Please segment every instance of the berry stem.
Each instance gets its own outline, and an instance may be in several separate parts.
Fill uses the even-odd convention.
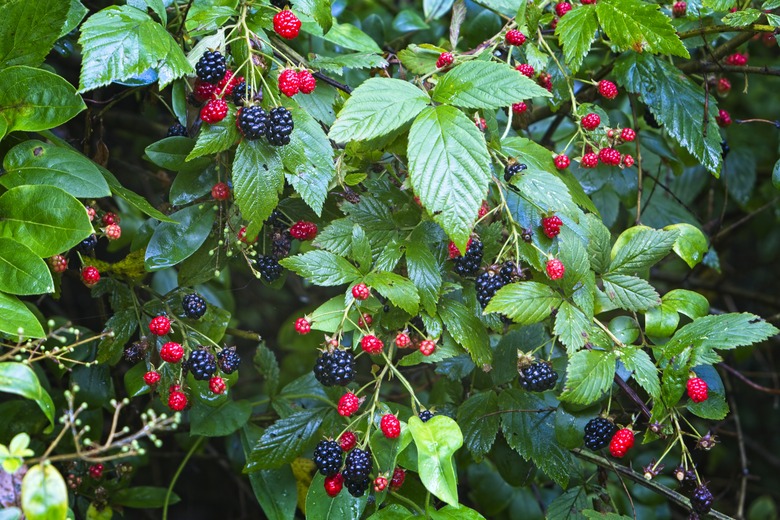
[[[382,354],[386,361],[387,365],[396,377],[397,377],[404,387],[408,390],[413,401],[415,403],[421,408],[423,407],[422,403],[418,399],[411,385],[405,377],[401,373],[392,363],[388,356],[383,352]]]

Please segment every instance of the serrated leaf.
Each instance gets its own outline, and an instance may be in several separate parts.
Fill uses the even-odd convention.
[[[164,88],[174,80],[193,71],[181,48],[163,26],[156,22],[145,12],[126,5],[108,7],[93,15],[82,24],[79,42],[82,48],[83,55],[79,90],[83,92],[103,86],[115,81],[127,80],[140,75],[149,70],[153,70],[159,78],[160,88]]]
[[[418,313],[420,299],[415,286],[410,280],[400,275],[390,272],[374,272],[366,276],[365,283],[370,287],[375,289],[381,294],[387,298],[395,305],[414,316]]]
[[[624,231],[617,239],[612,249],[611,254],[610,272],[621,274],[634,274],[650,267],[668,255],[671,250],[678,236],[677,231],[662,231],[643,226],[634,226]]]
[[[555,498],[549,505],[546,512],[546,520],[581,520],[585,518],[581,512],[584,509],[589,505],[588,494],[586,490],[581,486],[577,486],[567,490],[563,493]]]
[[[54,292],[54,285],[50,271],[45,262],[28,247],[20,242],[9,238],[0,237],[0,291],[16,295],[33,295]]]
[[[319,25],[324,33],[327,33],[331,28],[333,24],[333,17],[331,13],[331,0],[293,0],[292,3],[297,13],[309,16],[315,20]]]
[[[728,350],[763,341],[780,332],[777,328],[755,315],[748,313],[728,313],[730,314],[712,315],[699,318],[679,329],[664,347],[664,357],[669,358],[679,355],[686,347],[693,346],[699,349],[711,349]]]
[[[576,307],[565,300],[558,309],[555,321],[553,332],[558,338],[567,348],[567,352],[571,354],[584,346],[588,339],[588,332],[591,327],[590,321],[584,313]]]
[[[262,436],[254,446],[248,457],[244,472],[249,473],[259,470],[277,468],[294,460],[311,440],[316,433],[330,409],[320,408],[316,408],[296,412],[286,418],[278,420],[266,429]]]
[[[491,364],[492,358],[492,352],[488,335],[486,329],[477,316],[462,303],[453,299],[447,298],[442,300],[438,308],[439,314],[447,330],[456,342],[468,351],[474,363],[480,367]]]
[[[0,63],[5,67],[17,65],[25,65],[36,67],[41,64],[53,46],[65,23],[69,12],[70,2],[62,0],[37,0],[33,2],[26,0],[4,0],[2,4],[2,17],[0,21]]]
[[[314,69],[320,69],[324,71],[342,74],[345,69],[352,70],[378,68],[385,69],[388,65],[387,61],[381,56],[371,53],[351,53],[334,56],[325,56],[315,55],[314,59],[310,60],[309,66]]]
[[[432,93],[433,100],[440,103],[449,104],[465,108],[475,108],[494,109],[510,106],[515,103],[536,97],[551,97],[548,91],[516,70],[498,62],[478,61],[470,61],[455,67],[441,78]]]
[[[326,251],[313,250],[306,253],[287,258],[280,261],[283,266],[293,271],[317,285],[324,286],[334,286],[352,282],[361,277],[360,272],[351,264],[343,258]]]
[[[436,259],[426,243],[415,239],[414,233],[405,247],[406,262],[408,275],[419,291],[422,306],[429,315],[435,315],[437,301],[442,282],[442,276]]]
[[[578,210],[565,183],[554,175],[542,170],[530,169],[517,176],[510,182],[520,190],[521,196],[545,212],[561,212],[571,215],[577,214]]]
[[[603,223],[601,219],[592,214],[588,214],[584,223],[588,237],[588,244],[587,246],[591,267],[596,273],[603,273],[608,269],[610,260],[610,253],[609,253],[611,237],[609,229]]]
[[[429,101],[428,94],[410,83],[401,80],[388,78],[371,78],[354,90],[331,127],[329,137],[335,141],[342,143],[365,140],[383,136],[397,129],[416,116],[425,108]]]
[[[415,120],[410,130],[408,141],[408,152],[411,183],[423,206],[433,217],[460,249],[464,248],[476,220],[478,211],[486,194],[490,177],[490,159],[484,137],[471,120],[462,111],[444,105],[425,109]]]
[[[641,94],[644,101],[657,121],[662,124],[669,134],[693,155],[711,172],[717,176],[722,164],[721,138],[715,122],[718,111],[717,104],[711,95],[709,99],[709,123],[704,133],[705,94],[703,89],[695,84],[675,67],[663,60],[647,54],[627,53],[616,61],[615,72],[618,81],[632,93]]]
[[[572,459],[568,452],[557,442],[555,432],[555,409],[558,403],[552,397],[537,395],[512,388],[499,394],[499,408],[502,412],[501,417],[502,431],[510,447],[517,451],[526,460],[531,460],[548,476],[565,489],[569,481]]]
[[[599,350],[581,350],[570,357],[567,369],[567,378],[564,391],[561,395],[561,400],[584,405],[590,404],[598,400],[602,394],[608,391],[612,383],[615,372],[615,363],[616,357],[615,353]]]
[[[631,347],[622,350],[620,359],[628,370],[634,371],[633,377],[642,388],[653,398],[659,398],[661,394],[661,387],[658,372],[648,353],[644,349]]]
[[[549,317],[551,312],[561,305],[562,297],[550,287],[538,282],[529,281],[509,284],[503,287],[493,296],[485,310],[485,314],[492,312],[498,312],[505,315],[517,323],[524,325],[528,325],[539,322]]]
[[[322,29],[318,26],[313,26],[309,23],[303,25],[303,29],[309,32],[341,47],[356,51],[370,53],[381,54],[382,50],[370,36],[351,23],[333,24],[331,28],[326,34],[322,34]]]
[[[236,113],[235,108],[231,106],[225,118],[218,122],[211,124],[203,124],[199,132],[196,143],[187,156],[185,161],[191,161],[196,158],[211,154],[217,153],[231,148],[238,140],[240,136],[235,123]]]
[[[731,13],[729,13],[721,19],[724,24],[734,27],[742,27],[753,23],[761,17],[762,11],[752,8],[747,8]]]
[[[559,42],[562,47],[566,63],[573,71],[578,71],[585,57],[589,52],[598,27],[598,22],[595,5],[584,5],[576,9],[571,10],[565,17],[561,17],[555,30]]]
[[[457,420],[463,429],[464,445],[478,459],[488,453],[492,447],[499,428],[498,398],[493,390],[476,393],[470,397],[458,407]]]
[[[639,0],[601,0],[596,5],[596,9],[600,23],[611,42],[622,50],[633,50],[637,52],[648,52],[663,54],[670,54],[686,58],[690,56],[671,23],[669,18],[661,13],[658,5],[648,4]]]
[[[238,145],[233,163],[232,176],[234,197],[244,219],[248,221],[246,236],[256,236],[265,220],[269,217],[278,204],[279,196],[284,187],[284,174],[279,154],[278,149],[262,141],[252,141],[244,140]]]
[[[657,292],[646,280],[633,276],[610,273],[603,275],[604,289],[608,299],[622,309],[636,311],[644,310],[659,304],[660,302],[660,297]]]
[[[404,67],[414,74],[422,75],[431,72],[436,69],[435,65],[440,55],[446,49],[429,44],[410,44],[408,47],[398,52],[398,57]]]
[[[443,415],[438,415],[424,423],[416,415],[410,418],[408,425],[418,451],[418,472],[423,485],[435,496],[446,503],[454,506],[458,505],[457,475],[455,471],[453,455],[463,444],[463,436],[457,423],[452,419]]]
[[[347,218],[332,220],[317,236],[314,241],[314,245],[337,255],[346,257],[349,253],[351,249],[352,241],[353,222]]]

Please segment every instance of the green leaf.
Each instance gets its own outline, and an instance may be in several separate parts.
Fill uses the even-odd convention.
[[[190,161],[196,158],[211,154],[217,153],[231,148],[238,140],[240,136],[235,123],[236,119],[236,111],[234,107],[229,107],[229,111],[225,118],[218,122],[211,124],[204,124],[201,128],[195,145],[187,156],[185,161]],[[254,143],[258,141],[251,141]]]
[[[468,108],[496,109],[535,97],[551,97],[548,91],[516,70],[501,63],[485,61],[470,61],[455,67],[441,78],[432,93],[433,100],[439,103],[455,105],[459,107]]]
[[[42,63],[60,34],[69,12],[69,2],[61,0],[37,0],[33,2],[23,0],[4,0],[2,4],[2,17],[0,21],[0,63],[4,68],[16,65],[26,65],[36,67]]]
[[[407,520],[412,514],[408,509],[398,504],[390,504],[371,515],[367,520]]]
[[[486,194],[490,177],[490,159],[483,136],[473,123],[464,113],[454,108],[442,105],[425,109],[415,120],[410,130],[408,141],[409,168],[412,185],[422,204],[460,249],[464,249],[476,220],[478,211]]]
[[[324,476],[318,472],[314,477],[309,487],[306,497],[306,514],[307,518],[313,518],[325,520],[359,520],[367,504],[368,496],[368,492],[359,498],[355,498],[349,493],[345,489],[334,498],[327,495],[324,484]]]
[[[687,407],[693,414],[701,418],[715,421],[719,421],[723,419],[728,415],[729,407],[723,394],[709,391],[707,400],[700,403],[693,403],[690,399]]]
[[[657,305],[660,303],[660,297],[656,291],[646,280],[633,276],[619,274],[609,273],[602,277],[604,284],[604,290],[608,298],[621,309],[636,311],[644,310]]]
[[[656,120],[663,125],[669,134],[702,163],[710,172],[717,175],[721,167],[722,161],[721,139],[715,123],[718,109],[713,97],[709,97],[709,124],[705,135],[702,118],[705,111],[705,95],[704,90],[684,75],[672,64],[647,54],[627,53],[616,61],[615,72],[617,79],[630,92],[641,95]]]
[[[746,8],[726,15],[722,19],[723,23],[730,26],[737,27],[745,26],[753,23],[761,17],[762,11],[752,8]]]
[[[84,205],[75,198],[59,188],[45,185],[28,185],[10,189],[0,197],[0,237],[8,237],[24,244],[40,257],[45,258],[67,250],[94,232]]]
[[[400,275],[390,272],[375,272],[366,276],[365,283],[370,287],[375,289],[383,296],[389,299],[392,303],[414,316],[418,313],[420,297],[414,284],[408,279]]]
[[[582,311],[565,300],[559,308],[555,319],[555,323],[553,331],[558,338],[567,348],[567,352],[571,354],[584,346],[588,339],[588,332],[591,326],[590,321]]]
[[[711,349],[728,350],[763,341],[779,333],[779,330],[759,317],[749,313],[728,313],[730,314],[712,315],[699,318],[679,329],[664,347],[664,354],[667,359],[680,354],[686,347],[693,346],[699,349]]]
[[[352,282],[361,277],[360,273],[353,265],[343,258],[326,251],[313,250],[306,253],[287,258],[280,261],[282,266],[293,271],[317,285],[324,286],[334,286]]]
[[[569,481],[572,464],[571,456],[557,441],[555,431],[555,409],[558,403],[553,398],[511,388],[499,394],[499,408],[502,412],[501,417],[502,431],[510,447],[516,451],[526,460],[531,460],[548,476],[565,489]]]
[[[21,498],[21,506],[27,520],[65,520],[68,514],[68,493],[65,481],[57,469],[51,463],[42,463],[31,467],[25,475],[22,481]]]
[[[14,66],[0,70],[0,84],[4,86],[0,91],[0,139],[12,131],[40,131],[58,126],[68,121],[87,107],[74,88],[63,78],[50,72],[25,66]]]
[[[333,23],[333,18],[331,12],[331,0],[293,0],[292,3],[296,13],[302,14],[310,17],[314,19],[325,33],[329,31]]]
[[[570,357],[567,369],[567,378],[563,394],[561,396],[561,400],[577,404],[590,404],[598,400],[604,392],[608,391],[612,383],[615,372],[615,365],[616,357],[615,353],[599,350],[581,350]]]
[[[345,69],[352,70],[378,68],[386,68],[388,64],[386,60],[381,56],[373,53],[357,53],[342,54],[335,56],[325,56],[315,55],[314,59],[309,61],[309,66],[313,69],[320,69],[327,72],[333,72],[341,75]]]
[[[675,289],[665,294],[662,298],[662,302],[672,308],[676,311],[692,319],[708,316],[710,307],[707,299],[702,295],[692,291],[681,289]]]
[[[107,363],[116,364],[121,358],[125,347],[132,337],[138,327],[138,318],[134,308],[127,308],[125,309],[116,311],[107,321],[104,328],[106,332],[110,331],[113,335],[108,335],[103,338],[98,345],[98,351],[96,359],[99,363]]]
[[[261,438],[257,441],[247,459],[247,464],[243,472],[247,473],[263,469],[277,468],[294,460],[314,436],[322,423],[325,416],[329,409],[315,408],[296,412],[286,418],[278,420],[266,429]]]
[[[52,427],[54,424],[54,416],[56,411],[52,400],[49,394],[41,385],[34,371],[28,366],[21,363],[11,362],[0,363],[0,392],[11,393],[35,401],[48,419]],[[0,292],[0,309],[2,309],[2,295]],[[3,313],[5,321],[6,314]]]
[[[338,24],[334,24],[328,32],[323,35],[320,27],[311,23],[304,23],[302,29],[316,36],[320,36],[325,40],[344,48],[356,51],[370,53],[381,54],[382,50],[371,37],[352,24],[348,23]]]
[[[245,425],[251,416],[252,406],[249,401],[234,401],[227,399],[220,406],[214,407],[199,403],[195,404],[189,414],[191,426],[191,435],[198,435],[210,437],[222,437],[231,434]]]
[[[566,17],[561,17],[555,30],[559,42],[562,47],[566,63],[573,71],[578,71],[585,57],[590,50],[592,42],[598,28],[598,22],[595,5],[584,5],[569,12]]]
[[[678,236],[674,243],[673,249],[677,255],[687,263],[690,268],[694,267],[703,260],[705,255],[709,249],[709,244],[707,238],[700,229],[690,224],[684,223],[680,223],[664,227],[667,230],[674,230],[678,231]]]
[[[135,487],[122,488],[112,493],[111,500],[112,504],[131,508],[144,509],[150,509],[161,508],[166,502],[167,488],[150,486],[133,486]],[[175,504],[181,501],[180,497],[174,493],[171,493],[168,503]]]
[[[517,323],[524,325],[528,325],[539,322],[549,317],[551,312],[561,305],[562,299],[552,288],[542,283],[529,281],[509,284],[501,288],[490,301],[485,310],[485,314],[492,312],[498,312],[505,315]]]
[[[474,363],[480,367],[488,366],[492,360],[492,352],[488,335],[484,326],[476,315],[467,308],[462,302],[449,298],[444,298],[440,303],[438,311],[441,318],[448,331],[455,341],[468,351]]]
[[[447,13],[451,8],[455,0],[423,0],[423,12],[426,19],[438,19]]]
[[[427,513],[430,516],[431,520],[485,520],[485,517],[476,511],[461,504],[456,505],[458,506],[447,505],[437,510],[433,510],[429,509]],[[414,518],[414,515],[408,518]]]
[[[392,25],[393,29],[400,32],[410,32],[429,28],[429,26],[415,11],[408,9],[404,9],[399,12],[393,20]]]
[[[296,481],[290,466],[286,465],[278,469],[255,471],[248,476],[256,497],[265,515],[268,520],[285,520],[294,516],[297,500]],[[258,441],[262,434],[262,430],[248,423],[240,432],[241,443],[245,457],[249,455],[252,446]]]
[[[147,215],[163,222],[175,222],[175,221],[159,211],[150,204],[145,198],[122,186],[116,177],[110,172],[104,168],[100,168],[101,173],[111,189],[112,193],[121,198],[130,205]]]
[[[278,203],[278,198],[284,186],[284,175],[278,151],[270,145],[262,141],[253,141],[243,140],[237,147],[232,174],[234,197],[244,219],[248,221],[246,235],[251,236],[256,236],[262,226],[263,221],[268,218]]]
[[[582,511],[586,518],[593,520],[630,520],[633,518],[631,517],[612,512],[606,513],[599,511],[589,510]]]
[[[554,175],[543,170],[530,168],[511,180],[512,184],[518,188],[521,196],[545,212],[560,212],[571,216],[578,215],[579,211],[573,200],[568,188],[564,182]]]
[[[194,254],[205,241],[212,229],[216,214],[212,206],[208,204],[201,204],[187,207],[172,214],[173,223],[163,222],[156,227],[145,252],[144,264],[147,270],[154,271],[174,266]]]
[[[288,181],[312,210],[319,216],[328,193],[329,184],[336,174],[336,170],[333,162],[333,148],[320,124],[304,110],[296,107],[291,110],[295,123],[295,127],[291,136],[291,143],[281,148],[281,159],[287,172],[286,177]]]
[[[59,147],[36,140],[28,140],[14,147],[6,154],[3,163],[6,173],[0,177],[0,184],[8,188],[29,184],[42,185],[51,185],[61,188],[77,198],[98,198],[110,196],[111,192],[98,167],[86,157],[72,149]]]
[[[50,271],[45,262],[25,245],[9,238],[0,237],[0,291],[16,295],[32,295],[54,292],[54,285]]]
[[[188,137],[174,136],[159,140],[146,147],[144,151],[148,159],[156,165],[169,170],[176,171],[182,171],[203,170],[214,161],[210,158],[203,158],[198,161],[187,162],[187,158],[196,144],[195,140]],[[204,128],[201,133],[205,133],[206,129]]]
[[[182,50],[165,28],[150,18],[146,12],[125,5],[108,7],[93,15],[82,24],[79,42],[82,48],[83,56],[79,90],[83,92],[103,86],[115,81],[127,80],[140,75],[150,69],[157,73],[161,90],[174,80],[194,71]]]
[[[580,511],[587,508],[593,502],[588,500],[588,492],[581,486],[577,486],[567,490],[552,501],[547,508],[546,520],[581,520],[585,518]]]
[[[41,338],[45,336],[42,326],[34,314],[16,297],[0,292],[0,314],[3,318],[0,322],[0,331],[7,334],[12,337],[35,338]]]
[[[439,292],[442,282],[442,276],[436,259],[426,243],[418,239],[422,233],[415,231],[406,244],[405,250],[407,269],[410,280],[415,284],[419,293],[422,306],[429,315],[435,315]]]
[[[658,372],[648,353],[644,350],[640,348],[627,348],[620,351],[621,353],[620,359],[628,370],[633,371],[633,377],[637,382],[649,395],[655,399],[659,398],[661,394],[661,387]]]
[[[425,92],[408,82],[389,78],[370,78],[355,89],[341,110],[329,133],[329,137],[339,143],[366,140],[386,135],[402,126],[421,112],[429,102],[428,96]]]
[[[438,415],[424,423],[416,415],[410,418],[408,425],[418,451],[418,471],[420,479],[429,492],[447,504],[454,506],[458,506],[457,474],[455,470],[453,455],[463,444],[463,436],[457,423],[452,419],[443,415]]]
[[[657,230],[644,226],[634,226],[624,231],[617,239],[612,249],[611,256],[610,272],[618,274],[635,274],[648,268],[667,256],[671,250],[678,236],[678,232]]]
[[[499,427],[498,398],[494,391],[490,390],[474,394],[458,407],[457,421],[463,428],[464,444],[478,460],[490,451],[495,440]]]
[[[398,57],[405,68],[414,74],[422,75],[433,71],[436,67],[435,65],[440,55],[446,49],[429,44],[410,44],[408,47],[398,52]]]
[[[603,273],[608,269],[610,261],[610,255],[609,251],[611,238],[610,231],[596,215],[588,214],[584,223],[586,228],[588,239],[587,249],[591,267],[596,273]]]
[[[601,0],[596,5],[596,10],[600,23],[611,42],[622,50],[633,50],[637,52],[648,52],[663,54],[669,54],[689,59],[689,53],[678,36],[668,17],[661,13],[658,5],[653,5],[637,0]]]

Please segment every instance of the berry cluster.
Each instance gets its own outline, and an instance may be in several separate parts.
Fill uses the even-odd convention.
[[[553,389],[558,379],[558,375],[553,369],[551,364],[547,362],[534,362],[520,370],[520,382],[522,387],[527,391],[542,392]]]
[[[316,224],[306,221],[300,220],[290,227],[289,234],[294,238],[302,241],[313,240],[317,236],[318,230]]]
[[[185,296],[182,300],[182,306],[186,317],[193,319],[198,319],[205,315],[207,309],[207,305],[205,299],[196,293],[192,293]]]
[[[486,271],[478,276],[475,282],[475,286],[477,293],[477,298],[483,309],[487,306],[489,302],[498,290],[512,281],[517,272],[516,265],[512,261],[508,261],[499,268],[490,268]]]
[[[453,54],[449,52],[444,52],[439,55],[436,64],[436,68],[442,69],[448,67],[453,64],[454,60]]]
[[[317,359],[313,370],[315,378],[324,386],[344,386],[350,383],[355,377],[355,361],[351,350],[333,349],[335,350],[323,352]]]
[[[298,71],[291,69],[285,69],[278,75],[278,83],[280,91],[287,97],[292,97],[300,92],[303,94],[310,94],[316,89],[316,80],[314,76],[309,70],[305,69]]]
[[[617,431],[613,436],[609,444],[609,448],[611,455],[617,458],[622,458],[634,444],[634,432],[629,428],[624,428]]]
[[[369,487],[369,475],[373,468],[373,463],[371,455],[369,451],[357,448],[350,451],[345,458],[344,467],[342,474],[345,483],[349,493],[355,497],[361,497]]]
[[[611,421],[602,417],[597,417],[589,421],[586,425],[584,431],[584,443],[587,448],[594,451],[601,449],[608,446],[613,436],[618,430],[617,426]]]
[[[313,459],[318,471],[327,477],[331,477],[337,474],[341,469],[343,461],[343,452],[342,448],[338,442],[331,440],[323,440],[318,443],[314,450]]]
[[[478,270],[482,261],[483,255],[483,244],[477,237],[469,238],[465,255],[461,255],[456,247],[455,250],[457,255],[453,257],[452,251],[454,244],[450,244],[450,258],[453,259],[455,272],[464,277],[473,276]]]
[[[549,238],[553,238],[560,233],[560,229],[563,224],[562,220],[556,214],[551,216],[545,217],[542,218],[541,222],[544,234]]]
[[[217,372],[217,362],[215,356],[208,350],[204,347],[192,351],[186,363],[186,366],[196,380],[208,380]]]

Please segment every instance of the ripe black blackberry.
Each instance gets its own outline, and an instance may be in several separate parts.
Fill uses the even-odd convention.
[[[283,146],[289,144],[290,140],[290,135],[295,127],[291,113],[285,107],[276,107],[270,111],[270,121],[266,128],[266,137],[269,143],[274,146]]]
[[[370,484],[370,480],[367,478],[359,481],[355,481],[345,480],[345,485],[349,493],[354,497],[358,498],[363,496],[368,488]]]
[[[237,106],[243,106],[253,101],[260,102],[263,98],[263,94],[262,89],[258,88],[258,90],[254,91],[249,87],[245,81],[242,81],[234,87],[232,95],[234,104]]]
[[[527,165],[520,163],[513,163],[506,166],[504,176],[505,181],[508,182],[517,174],[527,169]]]
[[[192,293],[185,296],[182,301],[182,306],[185,314],[188,318],[197,319],[201,318],[207,312],[207,305],[205,300],[199,295],[195,293]]]
[[[200,348],[192,351],[186,365],[196,380],[208,380],[214,375],[217,369],[217,365],[216,360],[213,354],[204,348]]]
[[[283,214],[278,210],[274,209],[269,216],[264,222],[264,225],[276,227],[285,226],[279,221],[283,218]]]
[[[478,300],[483,309],[487,306],[489,302],[498,290],[511,281],[511,274],[514,269],[514,262],[507,262],[512,266],[503,266],[499,269],[491,268],[477,277],[475,284]]]
[[[138,363],[144,359],[150,347],[149,342],[144,339],[132,343],[124,349],[124,358],[132,364]]]
[[[212,84],[216,84],[223,79],[227,70],[225,57],[218,51],[206,51],[199,60],[196,65],[196,74],[201,80]]]
[[[534,362],[521,370],[521,384],[524,389],[530,391],[541,392],[552,389],[555,385],[559,376],[548,362]]]
[[[274,229],[271,237],[272,241],[272,254],[276,259],[283,258],[289,255],[292,244],[292,238],[288,229]]]
[[[86,238],[79,243],[76,247],[78,251],[84,254],[88,254],[94,251],[95,247],[97,246],[98,240],[97,236],[94,234],[92,234]]]
[[[177,122],[168,128],[166,137],[178,136],[182,136],[187,137],[188,133],[186,127]]]
[[[268,127],[269,121],[267,112],[262,108],[258,106],[249,106],[241,108],[238,112],[236,122],[238,128],[241,134],[248,140],[256,140],[261,138],[265,133]]]
[[[318,443],[314,450],[313,460],[319,472],[326,476],[332,476],[336,474],[340,471],[342,464],[343,451],[338,442],[333,440],[323,440]]]
[[[256,267],[260,273],[263,280],[270,283],[276,280],[281,276],[283,269],[276,259],[271,256],[261,255],[256,259]]]
[[[705,484],[700,484],[694,491],[691,497],[691,505],[694,512],[700,515],[705,515],[710,512],[714,501],[714,498],[712,494]]]
[[[523,228],[521,234],[521,238],[524,242],[529,243],[532,241],[533,233],[531,229]]]
[[[478,238],[474,237],[471,241],[465,254],[454,259],[454,268],[456,272],[462,276],[473,276],[479,268],[482,261],[483,253],[483,244]]]
[[[429,410],[423,410],[419,412],[418,416],[422,422],[427,422],[432,418],[436,415],[435,414]]]
[[[344,470],[342,474],[346,482],[361,482],[368,477],[373,468],[373,463],[371,455],[369,451],[356,448],[348,453],[345,459]]]
[[[240,362],[240,357],[237,352],[235,346],[233,347],[225,348],[220,351],[217,356],[218,364],[221,371],[226,374],[231,374],[238,369]]]
[[[584,442],[586,447],[593,451],[601,449],[609,445],[609,443],[614,435],[618,430],[617,426],[611,421],[602,417],[597,417],[589,421],[584,428]]]
[[[335,349],[331,352],[324,352],[316,361],[313,371],[316,379],[325,386],[344,386],[350,383],[355,377],[355,362],[353,353],[348,350]]]
[[[282,9],[290,4],[288,0],[271,0],[271,4],[275,7]]]

